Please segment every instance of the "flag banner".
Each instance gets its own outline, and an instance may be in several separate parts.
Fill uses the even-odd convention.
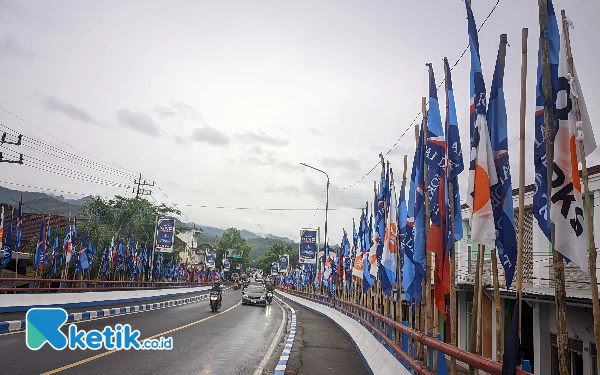
[[[206,256],[209,256],[216,257],[216,250],[214,248],[210,247],[206,247],[205,252],[206,250]]]
[[[590,131],[587,135],[581,123],[578,130],[572,98],[576,95],[578,100],[583,97],[581,92],[573,91],[574,88],[579,86],[569,72],[567,57],[566,38],[563,32],[561,36],[558,87],[556,109],[559,126],[554,140],[554,159],[550,214],[551,220],[555,225],[555,237],[554,248],[581,268],[583,272],[589,273],[588,260],[587,225],[593,225],[585,219],[578,163],[578,149],[577,138],[584,138],[591,146],[591,151],[585,149],[586,154],[592,151],[595,145],[594,135]]]
[[[497,183],[497,175],[487,122],[486,93],[485,84],[481,67],[477,30],[473,14],[470,5],[470,0],[466,0],[466,5],[468,20],[468,31],[470,44],[471,58],[470,90],[471,94],[470,103],[470,123],[471,145],[467,203],[471,211],[471,241],[491,248],[495,248],[496,238],[496,231],[490,193],[490,188]]]
[[[397,287],[396,280],[397,279],[396,275],[398,251],[398,240],[397,205],[395,191],[395,186],[393,182],[393,178],[391,178],[392,183],[389,190],[390,200],[388,215],[388,221],[385,234],[385,243],[384,250],[382,254],[381,262],[384,268],[389,285],[382,284],[383,290],[386,295],[391,295],[393,289]],[[392,171],[390,171],[390,175],[392,175]]]
[[[299,264],[316,264],[317,248],[317,230],[313,229],[302,229],[300,232],[299,257]]]
[[[6,268],[12,257],[12,230],[13,216],[11,212],[10,221],[7,226],[8,226],[6,234],[6,238],[4,238],[4,242],[2,244],[3,255],[2,262],[2,268]]]
[[[446,145],[443,130],[433,67],[429,64],[430,75],[427,138],[425,153],[425,162],[429,171],[428,178],[428,194],[431,224],[427,245],[427,249],[435,254],[434,287],[434,296],[436,305],[439,311],[445,314],[445,294],[450,293],[450,272],[447,248],[448,232],[447,227],[448,213],[446,166]]]
[[[455,242],[462,240],[463,236],[462,217],[459,182],[458,179],[459,174],[464,170],[463,158],[455,104],[452,85],[451,70],[447,59],[445,57],[444,63],[447,74],[447,82],[448,87],[447,98],[448,115],[446,119],[446,136],[447,154],[448,184],[453,187],[453,196],[448,199],[453,199],[454,205],[454,218],[450,219],[454,221],[454,238],[450,238],[448,242],[448,250],[449,252]]]
[[[277,264],[274,264],[271,269],[271,275],[277,275],[278,273],[278,269]]]
[[[157,227],[156,242],[156,253],[169,253],[173,252],[173,248],[175,233],[175,223],[174,219],[163,218],[159,220],[159,223]]]
[[[223,267],[224,271],[230,271],[231,267],[230,261],[226,259],[225,259],[223,263]]]
[[[4,248],[2,246],[4,238],[4,206],[1,207],[0,220],[0,247]]]
[[[280,272],[286,272],[289,262],[289,255],[287,254],[283,254],[285,255],[281,255],[278,260],[278,267]]]
[[[45,254],[45,220],[43,219],[41,220],[40,229],[35,253],[34,266],[35,270],[43,270],[46,261]]]
[[[207,267],[212,268],[216,267],[215,266],[216,256],[211,254],[212,255],[207,255],[206,259]]]
[[[535,131],[534,149],[535,185],[532,210],[540,228],[550,242],[551,241],[550,230],[550,219],[548,209],[548,196],[546,150],[544,113],[547,100],[551,100],[553,113],[552,118],[555,119],[556,115],[556,99],[558,87],[558,70],[560,46],[560,36],[555,11],[551,0],[547,0],[548,16],[548,28],[547,32],[550,49],[550,71],[551,69],[552,98],[545,98],[542,82],[541,45],[538,50],[538,60],[536,94]],[[554,124],[555,129],[558,124]]]
[[[507,41],[503,38],[499,50],[492,82],[488,111],[488,124],[495,163],[497,170],[497,179],[498,183],[491,187],[491,198],[497,236],[496,243],[499,260],[504,269],[507,288],[511,286],[514,277],[517,258],[517,250],[516,231],[512,193],[512,187],[508,148],[507,115],[503,87],[504,65],[504,58]]]

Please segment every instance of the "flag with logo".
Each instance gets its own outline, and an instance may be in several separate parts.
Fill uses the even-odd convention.
[[[393,177],[391,179],[391,185],[389,190],[390,202],[388,213],[388,220],[385,235],[385,245],[381,260],[388,282],[392,285],[382,290],[389,296],[392,292],[392,288],[396,288],[396,275],[398,251],[398,240],[397,205]],[[389,175],[393,176],[392,172],[391,170]]]
[[[446,132],[447,158],[447,175],[448,185],[453,187],[452,196],[448,198],[454,200],[454,217],[450,219],[454,221],[454,238],[450,238],[447,244],[449,252],[455,242],[463,239],[462,218],[459,183],[458,178],[459,174],[464,170],[463,158],[455,104],[452,85],[451,70],[446,57],[444,63],[447,74],[446,83],[448,87],[447,94],[447,105],[448,111],[446,121]]]
[[[496,245],[500,262],[504,268],[507,288],[510,288],[514,276],[517,257],[516,229],[512,196],[512,187],[508,148],[508,141],[507,118],[503,86],[504,66],[504,55],[501,51],[506,49],[507,40],[502,40],[499,50],[492,82],[488,111],[488,124],[494,158],[497,169],[497,183],[491,189],[491,197],[497,236]]]
[[[45,241],[46,243],[45,234],[45,221],[42,217],[40,228],[36,249],[35,253],[34,266],[35,270],[43,270],[45,263]]]
[[[6,235],[2,244],[2,248],[4,252],[3,255],[2,264],[2,268],[5,268],[9,261],[11,260],[12,256],[12,228],[13,216],[11,212],[10,222],[8,223]]]
[[[430,76],[427,138],[425,154],[425,162],[429,171],[428,178],[428,194],[431,222],[431,226],[427,243],[427,249],[435,254],[434,287],[434,295],[436,305],[440,311],[445,313],[445,294],[450,293],[450,271],[447,247],[448,233],[447,218],[447,211],[446,154],[446,146],[438,100],[436,83],[432,65],[429,63]]]
[[[471,210],[471,241],[491,248],[495,248],[496,238],[496,231],[492,206],[490,190],[497,182],[497,175],[493,152],[487,124],[486,89],[481,67],[477,29],[470,5],[470,0],[466,0],[466,5],[471,56],[470,93],[470,123],[471,145],[467,203]]]
[[[535,130],[534,151],[535,185],[532,210],[540,228],[550,242],[551,241],[550,230],[550,217],[548,209],[548,194],[549,188],[547,184],[546,147],[545,134],[545,123],[544,119],[546,103],[550,100],[553,113],[551,118],[555,119],[556,115],[556,102],[558,87],[558,70],[560,47],[560,35],[552,0],[547,0],[548,23],[547,38],[548,38],[550,50],[550,64],[552,92],[552,98],[545,98],[542,79],[541,46],[538,51],[538,59],[536,95]],[[555,129],[558,124],[554,124]]]
[[[558,89],[556,105],[558,128],[554,142],[554,177],[552,187],[550,213],[551,221],[555,226],[555,237],[554,248],[577,265],[585,272],[589,272],[588,259],[587,226],[592,224],[585,219],[584,211],[578,157],[585,157],[595,150],[596,146],[595,139],[589,119],[582,116],[582,120],[578,125],[572,100],[577,99],[582,114],[587,114],[587,110],[579,82],[575,72],[575,77],[570,75],[568,64],[566,38],[563,32],[561,39],[558,80]],[[578,148],[578,139],[585,140],[585,155],[579,155]]]

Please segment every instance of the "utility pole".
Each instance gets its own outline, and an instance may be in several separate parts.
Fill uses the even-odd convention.
[[[135,192],[136,194],[136,200],[141,195],[151,195],[151,190],[146,190],[141,188],[141,186],[146,186],[153,187],[155,184],[153,180],[151,184],[147,183],[145,179],[144,179],[142,183],[142,175],[141,172],[139,178],[136,182],[135,179],[133,183],[137,185],[137,189],[133,188],[132,193]]]
[[[0,146],[5,145],[3,144],[19,146],[23,143],[21,143],[22,139],[22,135],[20,133],[17,137],[17,141],[15,142],[6,140],[7,136],[7,132],[4,132],[1,137],[0,140]],[[5,159],[3,154],[4,153],[0,152],[0,163],[18,164],[22,165],[23,163],[23,155],[21,152],[19,155],[19,159],[17,160],[13,160]]]

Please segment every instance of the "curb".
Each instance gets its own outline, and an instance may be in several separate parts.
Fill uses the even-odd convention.
[[[75,313],[69,313],[68,316],[67,322],[80,322],[102,317],[113,317],[122,314],[133,312],[143,312],[158,309],[177,306],[202,301],[208,299],[210,292],[209,293],[198,296],[156,303],[122,307],[109,309],[111,308],[83,312]],[[23,320],[7,321],[0,322],[0,334],[25,330],[26,326],[26,319]],[[224,288],[223,292],[227,291],[231,288]]]
[[[289,334],[285,344],[284,348],[280,357],[278,363],[275,368],[274,375],[284,375],[292,348],[296,332],[296,317],[295,310],[281,299],[277,298],[291,313],[290,326]]]

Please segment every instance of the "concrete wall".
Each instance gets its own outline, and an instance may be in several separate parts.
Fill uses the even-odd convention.
[[[149,300],[166,297],[175,297],[210,290],[208,286],[201,287],[149,290],[121,291],[93,292],[71,293],[26,294],[4,294],[0,300],[0,313],[26,311],[33,307],[47,307],[80,308],[94,306],[106,306],[112,304],[116,304]]]

